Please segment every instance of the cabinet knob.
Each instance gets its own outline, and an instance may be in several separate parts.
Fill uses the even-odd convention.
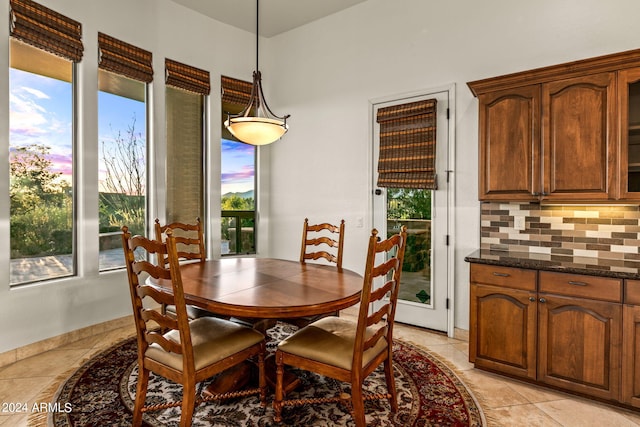
[[[529,296],[529,300],[530,302],[534,302],[536,301],[535,297],[531,296],[530,298]]]
[[[544,298],[540,298],[539,301],[541,303],[545,303],[546,301],[546,299]]]

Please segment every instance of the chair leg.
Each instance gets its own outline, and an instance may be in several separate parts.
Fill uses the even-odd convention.
[[[279,424],[282,420],[281,413],[283,405],[283,379],[284,371],[282,354],[280,351],[276,351],[276,386],[274,399],[273,403],[274,413],[274,421]]]
[[[148,384],[149,378],[149,371],[141,366],[139,368],[137,384],[135,401],[133,413],[133,420],[132,427],[138,427],[142,425],[142,410],[145,403]]]
[[[389,401],[392,413],[396,413],[398,411],[397,394],[395,381],[394,376],[392,359],[388,358],[384,363],[384,369],[387,387],[388,392],[390,396]]]
[[[362,387],[362,383],[352,383],[351,391],[352,407],[352,416],[355,422],[356,427],[366,427],[364,401]]]
[[[266,407],[267,385],[266,381],[265,364],[265,359],[266,347],[264,343],[258,356],[259,379],[260,399],[261,405],[264,409]]]
[[[190,427],[192,423],[192,418],[194,413],[196,397],[196,390],[195,383],[191,381],[183,385],[183,397],[181,410],[180,427]]]

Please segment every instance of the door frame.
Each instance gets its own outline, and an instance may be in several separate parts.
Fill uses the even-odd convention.
[[[455,328],[455,257],[455,216],[454,212],[455,206],[455,159],[456,95],[456,86],[454,82],[446,85],[376,98],[369,99],[369,130],[368,163],[369,183],[368,194],[369,216],[371,223],[374,224],[374,192],[376,187],[374,177],[374,164],[373,166],[375,139],[375,106],[379,104],[403,100],[410,102],[410,98],[422,97],[441,92],[448,92],[449,110],[449,116],[447,133],[449,146],[448,147],[447,175],[441,179],[448,179],[447,206],[448,243],[447,250],[447,297],[449,305],[447,312],[447,335],[453,339]]]

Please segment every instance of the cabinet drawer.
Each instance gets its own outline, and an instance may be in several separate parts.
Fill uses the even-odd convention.
[[[617,302],[621,302],[622,298],[622,280],[618,279],[593,276],[541,271],[540,274],[540,284],[539,291],[541,292],[606,301]]]
[[[471,264],[470,269],[470,274],[471,282],[507,287],[511,288],[535,291],[536,287],[536,270],[521,269],[509,267],[479,264]]]
[[[625,304],[640,305],[640,280],[626,280],[625,285],[625,291],[624,300]]]

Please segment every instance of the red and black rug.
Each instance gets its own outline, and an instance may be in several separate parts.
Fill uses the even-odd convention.
[[[398,414],[391,414],[387,400],[366,402],[367,426],[485,426],[484,416],[474,397],[453,371],[432,355],[411,345],[398,341],[394,345],[394,361],[399,408]],[[137,374],[136,341],[132,338],[120,343],[92,358],[60,385],[52,403],[68,410],[50,413],[48,419],[31,420],[31,425],[46,425],[60,427],[93,426],[130,426]],[[193,426],[274,426],[272,408],[260,409],[257,395],[223,402],[212,402],[198,405],[193,420]],[[336,403],[288,408],[283,411],[283,426],[351,426],[354,422],[343,405]],[[343,390],[348,392],[348,385],[310,373],[299,372],[303,384],[289,397],[324,397],[337,395]],[[181,400],[181,387],[160,377],[152,375],[146,403]],[[178,426],[180,407],[145,414],[146,426]],[[366,380],[366,391],[373,393],[386,393],[384,375],[380,368]],[[285,325],[280,324],[269,331],[271,351],[282,337],[293,331]]]

